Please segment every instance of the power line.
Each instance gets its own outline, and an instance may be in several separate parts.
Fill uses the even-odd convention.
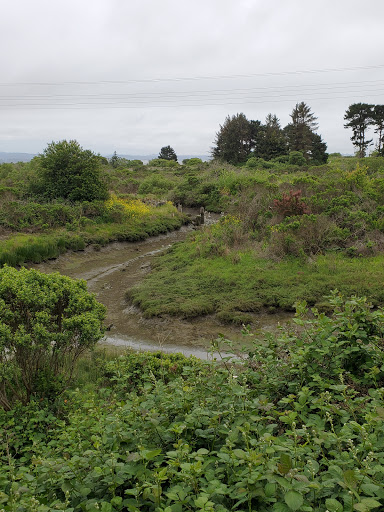
[[[21,104],[12,106],[8,105],[0,105],[0,110],[86,110],[109,109],[126,109],[149,108],[192,107],[215,106],[238,105],[272,103],[264,98],[259,100],[250,99],[246,101],[228,101],[220,103],[188,103],[184,104],[180,103],[152,104],[143,102],[140,104],[135,104],[113,103],[106,104],[100,103],[71,103],[59,105],[37,104]],[[311,101],[341,99],[346,99],[350,101],[351,97],[341,96],[326,96],[324,97],[311,98],[309,97],[301,97],[299,101]],[[281,99],[277,96],[273,96],[273,103],[291,102],[293,98]],[[370,97],[382,97],[382,93],[378,94],[370,94]]]
[[[294,91],[299,89],[301,93],[306,93],[305,89],[310,88],[316,88],[321,91],[326,90],[343,89],[370,88],[381,84],[384,85],[384,80],[370,80],[372,81],[346,82],[315,84],[280,86],[268,87],[246,88],[188,91],[139,92],[131,93],[112,93],[90,94],[56,94],[34,95],[4,96],[0,96],[0,101],[5,100],[14,101],[28,99],[43,99],[92,98],[113,99],[118,98],[123,99],[128,97],[142,99],[146,97],[151,100],[154,96],[160,98],[172,96],[173,97],[189,97],[195,95],[224,95],[232,93],[240,94],[259,91],[280,92],[281,90],[288,91],[292,90]]]
[[[43,86],[86,85],[121,84],[173,82],[211,80],[235,79],[240,78],[254,78],[278,76],[283,76],[309,74],[326,73],[345,72],[363,70],[384,69],[384,64],[378,64],[380,65],[360,66],[337,68],[328,68],[309,70],[301,70],[276,72],[245,74],[227,75],[205,76],[184,77],[166,78],[135,79],[127,80],[111,80],[89,81],[72,81],[50,82],[1,82],[0,86]]]

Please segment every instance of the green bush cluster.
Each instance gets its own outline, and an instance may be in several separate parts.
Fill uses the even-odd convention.
[[[144,179],[140,184],[138,188],[138,193],[145,195],[149,194],[153,194],[157,196],[167,194],[167,192],[173,188],[173,182],[170,180],[165,178],[160,175],[155,174]]]
[[[0,502],[4,511],[124,512],[137,510],[176,512],[183,510],[213,512],[239,511],[282,512],[363,512],[381,510],[384,505],[384,443],[382,432],[384,418],[383,357],[384,311],[372,310],[364,299],[353,298],[345,300],[336,293],[331,299],[335,311],[332,319],[316,313],[313,319],[307,318],[305,305],[300,305],[297,320],[300,332],[282,332],[278,339],[271,337],[255,340],[253,349],[236,360],[204,363],[183,357],[154,354],[129,354],[105,366],[108,387],[74,390],[52,405],[42,402],[0,413],[0,424],[4,434],[0,442]]]

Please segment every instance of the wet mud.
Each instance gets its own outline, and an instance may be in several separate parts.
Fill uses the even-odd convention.
[[[185,320],[176,317],[144,318],[140,309],[127,303],[125,296],[127,290],[139,283],[150,270],[154,259],[176,242],[183,241],[191,230],[192,226],[183,226],[180,230],[150,238],[144,241],[132,243],[128,242],[115,242],[97,251],[90,246],[85,251],[65,254],[54,260],[30,266],[46,273],[58,272],[69,277],[86,280],[89,291],[95,294],[98,300],[107,307],[106,325],[110,326],[102,343],[145,350],[161,350],[167,352],[181,352],[187,355],[193,354],[201,358],[212,357],[211,350],[212,342],[222,335],[239,346],[246,342],[240,327],[220,324],[214,316],[208,316]],[[275,330],[279,323],[287,321],[291,316],[284,314],[260,314],[255,316],[255,329]]]

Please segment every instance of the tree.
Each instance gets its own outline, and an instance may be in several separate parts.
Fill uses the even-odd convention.
[[[317,119],[311,111],[310,107],[303,102],[296,104],[290,116],[291,116],[292,122],[285,127],[285,131],[287,138],[289,149],[291,151],[302,151],[307,161],[310,157],[312,142],[312,133],[318,128]]]
[[[220,125],[220,130],[216,134],[214,143],[215,145],[212,149],[212,157],[234,164],[245,162],[256,145],[257,136],[261,125],[260,121],[249,121],[242,112],[231,117],[227,116],[223,125]]]
[[[158,159],[172,160],[177,161],[177,156],[174,150],[171,146],[164,146],[166,147],[162,147],[159,154]]]
[[[378,156],[384,156],[384,105],[375,105],[373,111],[373,123],[375,127],[374,132],[378,134],[378,139],[376,147],[377,147]]]
[[[265,124],[262,128],[262,136],[259,137],[259,142],[254,155],[266,160],[270,160],[282,155],[287,154],[287,143],[282,128],[281,130],[280,122],[276,115],[268,114],[265,121]]]
[[[50,198],[61,198],[68,199],[72,201],[82,201],[105,200],[108,196],[107,186],[102,177],[99,157],[89,150],[83,150],[77,141],[73,140],[69,141],[64,140],[59,142],[51,142],[40,156],[41,172],[41,187],[43,194]]]
[[[8,410],[16,400],[25,404],[33,397],[52,398],[64,390],[71,378],[75,362],[84,351],[93,347],[102,336],[104,331],[102,324],[105,314],[105,307],[97,302],[93,295],[87,292],[85,281],[71,279],[58,273],[46,275],[35,270],[17,269],[6,266],[0,270],[0,405]]]
[[[312,163],[318,164],[319,165],[327,163],[328,157],[327,148],[327,144],[323,141],[321,136],[316,133],[312,133],[312,138],[311,151],[310,149]]]
[[[353,136],[352,134],[351,140],[353,144],[357,149],[357,153],[360,158],[366,157],[367,147],[372,143],[372,139],[368,140],[366,138],[366,132],[368,128],[373,122],[373,104],[357,103],[349,106],[344,116],[344,120],[348,122],[343,126],[346,128],[352,128]]]
[[[117,168],[119,164],[119,158],[115,150],[109,162],[110,164],[113,168]]]

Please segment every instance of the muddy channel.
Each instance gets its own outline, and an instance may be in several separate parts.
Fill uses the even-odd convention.
[[[189,226],[184,226],[179,230],[154,237],[140,242],[119,242],[113,243],[96,251],[91,246],[82,252],[68,253],[54,260],[30,266],[46,273],[57,272],[70,277],[87,280],[88,290],[95,294],[98,300],[107,307],[106,325],[110,327],[101,343],[144,350],[161,350],[165,352],[181,352],[187,355],[194,355],[204,359],[212,356],[211,351],[212,342],[221,334],[241,346],[245,341],[240,327],[223,325],[216,320],[214,316],[207,316],[187,320],[171,317],[145,319],[141,313],[140,309],[127,303],[125,296],[126,291],[140,282],[151,269],[151,265],[154,259],[176,242],[183,241],[193,228]],[[256,331],[277,329],[279,324],[287,322],[291,316],[287,314],[257,314],[253,327]]]

